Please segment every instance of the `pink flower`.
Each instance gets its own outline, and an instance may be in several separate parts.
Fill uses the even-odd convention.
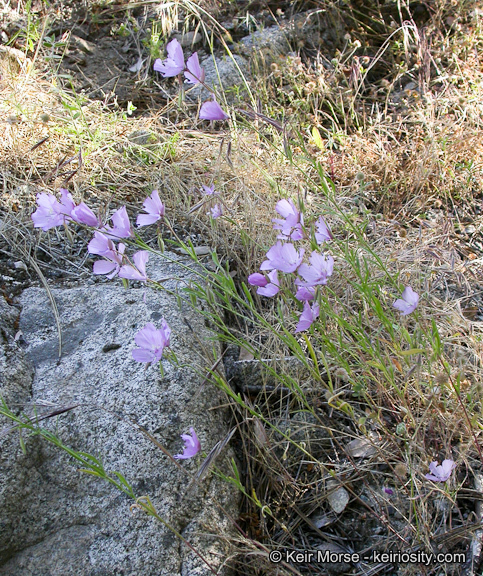
[[[113,249],[103,254],[104,260],[95,261],[93,268],[93,273],[97,275],[106,275],[109,280],[119,274],[122,265],[123,257],[126,247],[123,243],[119,243],[116,250],[113,244]]]
[[[262,274],[258,273],[253,273],[255,274],[251,274],[248,278],[248,283],[253,286],[263,287],[267,285],[268,281],[266,277]]]
[[[93,273],[97,275],[102,274],[109,274],[108,278],[111,279],[118,274],[122,265],[123,257],[126,247],[123,243],[119,243],[117,250],[113,241],[100,232],[96,231],[94,234],[94,238],[88,243],[88,252],[91,254],[95,254],[103,256],[105,260],[95,261],[93,269]]]
[[[64,224],[67,215],[63,213],[67,208],[60,203],[59,203],[54,195],[43,193],[39,193],[37,196],[37,200],[38,208],[31,216],[35,228],[39,227],[46,231],[54,227]]]
[[[124,206],[119,209],[112,215],[111,220],[114,225],[112,228],[107,226],[102,229],[102,230],[106,236],[117,238],[124,238],[131,237],[132,233],[129,218],[127,214],[126,207]]]
[[[183,51],[179,42],[174,38],[167,46],[167,51],[168,57],[162,62],[160,58],[156,60],[153,67],[155,71],[159,72],[165,77],[174,77],[181,73],[185,68]]]
[[[302,248],[298,253],[292,243],[288,243],[282,244],[279,240],[275,245],[270,248],[267,253],[267,260],[264,261],[260,267],[261,270],[271,270],[275,269],[287,273],[294,272],[300,265],[302,261],[304,253]]]
[[[61,196],[60,203],[62,206],[62,213],[67,216],[71,216],[71,213],[75,206],[75,204],[71,195],[66,188],[60,188]]]
[[[83,224],[93,227],[97,227],[100,223],[98,219],[92,210],[82,201],[79,205],[74,208],[71,212],[72,219],[77,222]]]
[[[402,299],[398,299],[393,303],[393,307],[400,311],[402,316],[408,315],[413,312],[416,308],[418,304],[419,299],[419,295],[415,292],[414,292],[410,286],[407,286],[401,295]]]
[[[147,278],[145,266],[149,258],[149,251],[138,251],[133,255],[133,259],[136,267],[134,267],[128,264],[123,266],[122,267],[119,272],[119,277],[122,278],[141,281],[142,282],[146,282]]]
[[[315,288],[313,287],[299,287],[295,295],[296,299],[300,301],[308,301],[313,300],[315,296],[314,291],[315,293]]]
[[[331,240],[333,237],[330,231],[327,226],[323,217],[319,217],[315,224],[318,230],[315,232],[315,236],[317,244],[320,245],[325,242]]]
[[[435,482],[444,482],[448,480],[450,476],[452,471],[456,466],[455,462],[449,459],[445,459],[440,466],[437,461],[432,462],[429,466],[430,474],[426,474],[425,477],[426,479],[431,480]]]
[[[230,117],[224,112],[220,106],[216,101],[212,100],[204,103],[201,107],[199,115],[199,119],[212,120],[225,120]]]
[[[274,297],[279,291],[279,287],[278,272],[276,269],[271,272],[268,275],[270,282],[265,285],[258,288],[257,293],[263,296],[270,297]]]
[[[151,195],[144,201],[143,206],[144,209],[147,214],[139,214],[137,218],[137,226],[142,226],[149,225],[154,223],[163,217],[165,213],[165,206],[160,200],[158,191],[154,190]]]
[[[171,330],[165,320],[162,319],[160,329],[156,329],[152,323],[148,323],[145,327],[138,332],[135,337],[135,343],[140,348],[135,348],[132,352],[133,359],[139,362],[152,362],[161,360],[164,349],[170,345],[170,338]]]
[[[327,278],[332,275],[334,263],[332,256],[325,256],[315,251],[313,251],[309,259],[311,265],[305,264],[305,263],[300,266],[297,273],[304,278],[305,282],[299,279],[294,282],[299,286],[312,287],[319,285],[325,285],[327,282]]]
[[[102,255],[106,255],[115,250],[115,246],[112,240],[97,230],[94,234],[94,238],[89,242],[88,247],[88,252],[92,254]]]
[[[199,440],[194,430],[191,426],[190,430],[191,436],[187,434],[182,434],[181,437],[185,443],[183,454],[179,454],[172,456],[176,459],[186,459],[194,457],[201,449],[201,445]]]
[[[186,63],[187,71],[183,72],[187,83],[195,85],[199,83],[203,83],[205,79],[205,71],[200,67],[198,55],[195,51],[188,59]]]
[[[303,311],[300,316],[295,332],[296,333],[309,329],[312,324],[316,319],[319,315],[320,307],[318,303],[314,303],[312,308],[308,302],[305,302]]]
[[[290,199],[283,199],[276,203],[276,211],[285,219],[273,219],[274,224],[273,228],[282,232],[277,238],[282,240],[285,239],[290,239],[294,241],[302,239],[304,236],[302,227],[303,225],[303,216],[295,206],[294,202]]]
[[[210,186],[210,187],[203,185],[202,184],[203,193],[206,195],[212,195],[216,194],[214,185]]]
[[[223,213],[222,208],[220,204],[215,204],[210,210],[212,218],[216,219],[222,215]]]

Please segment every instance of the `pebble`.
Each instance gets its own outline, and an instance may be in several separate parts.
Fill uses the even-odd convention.
[[[349,494],[345,488],[341,487],[332,492],[328,495],[328,500],[329,504],[334,512],[338,514],[342,513],[346,507],[350,499]]]

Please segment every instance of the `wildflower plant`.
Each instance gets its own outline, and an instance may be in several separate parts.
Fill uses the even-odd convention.
[[[452,472],[456,465],[454,461],[450,459],[445,459],[440,466],[437,461],[431,463],[429,467],[430,473],[425,475],[425,478],[434,482],[445,482],[449,479]]]
[[[186,83],[193,86],[201,83],[212,95],[212,99],[203,103],[199,112],[199,118],[203,120],[216,121],[222,121],[226,120],[230,117],[222,108],[216,100],[216,94],[214,90],[205,83],[205,71],[201,68],[198,55],[196,52],[191,55],[185,63],[183,51],[179,42],[175,38],[166,45],[167,57],[165,60],[157,59],[153,65],[154,70],[162,74],[164,78],[174,77],[178,77],[180,86],[182,89],[182,74]]]

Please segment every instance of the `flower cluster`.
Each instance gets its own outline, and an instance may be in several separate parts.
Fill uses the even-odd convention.
[[[61,189],[61,197],[60,201],[52,194],[39,193],[37,197],[38,208],[32,215],[34,227],[38,227],[45,231],[57,226],[66,225],[70,222],[75,222],[89,226],[95,229],[93,238],[88,245],[88,253],[101,256],[103,260],[95,262],[93,270],[94,274],[106,275],[111,279],[116,276],[122,278],[147,282],[146,266],[149,256],[148,251],[137,251],[132,258],[134,265],[129,261],[125,253],[126,245],[119,241],[117,248],[113,240],[125,238],[131,238],[133,234],[130,222],[125,205],[119,209],[110,217],[111,225],[102,222],[87,205],[83,202],[76,206],[70,193],[65,189]],[[146,199],[143,205],[147,214],[138,215],[137,225],[142,226],[157,222],[164,214],[164,206],[161,202],[156,189],[150,197]]]
[[[280,290],[280,283],[278,272],[286,274],[297,274],[294,284],[296,288],[295,298],[304,303],[295,332],[296,333],[309,329],[320,313],[320,305],[315,301],[311,306],[310,301],[315,300],[317,288],[327,284],[328,278],[333,274],[334,260],[332,256],[324,254],[320,248],[312,251],[308,259],[309,263],[304,262],[305,250],[301,247],[298,251],[293,242],[306,239],[311,239],[320,247],[334,238],[322,215],[318,218],[310,229],[310,235],[304,224],[304,216],[291,199],[283,199],[276,203],[276,211],[282,217],[272,219],[274,229],[280,231],[276,243],[266,252],[266,260],[261,263],[260,270],[269,274],[255,273],[248,277],[249,284],[257,287],[257,293],[263,296],[270,297],[276,296]],[[419,295],[408,285],[403,292],[401,298],[396,300],[393,305],[404,316],[413,312],[419,301]]]
[[[66,225],[71,221],[94,228],[94,236],[88,245],[88,253],[102,257],[94,263],[93,273],[97,275],[106,275],[109,280],[117,276],[123,279],[148,282],[146,267],[149,257],[149,252],[145,250],[138,251],[132,255],[132,262],[126,256],[126,245],[120,241],[116,246],[115,241],[134,236],[125,205],[118,209],[110,218],[111,225],[102,222],[83,201],[76,206],[70,193],[62,188],[60,202],[54,195],[41,193],[37,197],[37,209],[31,216],[35,227],[40,228],[45,231],[57,226]],[[148,363],[161,360],[164,348],[169,346],[171,329],[163,319],[159,331],[150,322],[136,335],[135,340],[138,347],[131,352],[135,361]],[[143,204],[144,214],[138,214],[137,227],[154,224],[165,216],[165,208],[159,197],[159,192],[155,189]]]
[[[248,278],[248,282],[252,285],[257,286],[257,294],[273,298],[280,290],[279,272],[286,274],[299,274],[294,283],[297,289],[295,298],[304,303],[295,332],[297,333],[309,329],[320,313],[320,305],[315,301],[311,306],[310,301],[314,300],[317,287],[326,284],[333,271],[334,261],[332,256],[323,254],[320,250],[313,250],[309,257],[309,264],[303,261],[305,252],[303,248],[297,249],[293,242],[307,238],[307,233],[304,223],[304,216],[291,199],[282,199],[276,205],[276,212],[282,217],[273,219],[273,229],[280,231],[276,244],[269,249],[266,254],[266,260],[260,265],[260,270],[269,274],[253,273]],[[318,247],[333,238],[324,219],[320,217],[315,223],[313,230],[313,236]]]
[[[166,60],[156,59],[153,67],[155,71],[160,72],[165,78],[178,76],[181,80],[181,74],[183,74],[186,82],[190,84],[195,85],[199,83],[204,84],[205,76],[205,72],[200,65],[198,55],[196,52],[191,55],[185,63],[183,51],[179,42],[175,38],[166,46],[167,54]],[[223,110],[216,100],[214,99],[206,102],[201,106],[199,118],[212,121],[217,120],[226,120],[229,116]]]
[[[69,191],[61,187],[61,198],[59,202],[54,195],[39,193],[37,196],[38,209],[32,215],[32,219],[35,227],[41,228],[45,231],[57,226],[60,226],[70,221],[74,221],[83,224],[94,227],[99,225],[99,221],[94,214],[83,202],[76,206]]]
[[[35,227],[46,231],[54,227],[66,225],[70,222],[76,222],[94,228],[94,236],[88,245],[89,253],[102,256],[103,260],[95,261],[93,269],[94,274],[102,274],[111,279],[117,275],[121,278],[147,282],[146,265],[149,255],[147,251],[142,250],[135,253],[132,258],[134,266],[125,257],[126,245],[119,241],[117,248],[113,240],[133,237],[129,216],[124,206],[117,210],[110,219],[112,226],[103,223],[84,202],[76,206],[70,193],[62,187],[60,201],[52,194],[39,193],[37,197],[37,208],[31,217]],[[171,329],[163,318],[159,330],[151,323],[147,323],[135,336],[136,347],[132,352],[133,359],[142,363],[160,362],[164,350],[170,346]],[[158,191],[154,190],[150,196],[143,203],[144,214],[138,214],[137,227],[154,224],[165,216],[165,208],[159,197]],[[194,457],[202,448],[194,429],[190,428],[191,436],[183,433],[181,437],[185,443],[183,453],[174,455],[174,459],[188,459]],[[214,188],[205,187],[206,193],[214,194]],[[173,54],[173,62],[179,57]]]

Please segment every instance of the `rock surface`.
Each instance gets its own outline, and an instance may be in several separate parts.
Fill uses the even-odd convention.
[[[219,94],[224,94],[229,99],[234,87],[244,88],[243,78],[240,72],[248,79],[248,64],[246,59],[238,55],[233,55],[233,59],[227,56],[221,58],[215,57],[216,63],[211,55],[203,59],[200,64],[205,72],[205,84],[216,89]],[[201,96],[203,100],[211,98],[211,93],[201,85],[197,85],[189,89],[189,85],[186,85],[187,95],[192,99],[196,99]]]
[[[54,407],[81,404],[77,409],[40,423],[70,447],[100,457],[106,470],[121,472],[139,496],[148,495],[161,517],[180,533],[218,570],[228,552],[222,537],[231,534],[230,517],[237,517],[237,495],[234,489],[209,475],[187,493],[187,488],[200,463],[200,456],[176,464],[131,424],[130,417],[147,430],[173,455],[184,451],[180,434],[194,427],[206,453],[228,432],[225,413],[216,407],[224,402],[219,392],[186,364],[199,364],[210,334],[201,319],[186,306],[179,310],[176,296],[142,287],[125,289],[114,281],[94,286],[51,290],[59,310],[63,341],[62,356],[59,362],[56,324],[46,290],[30,287],[21,296],[20,328],[28,345],[26,353],[35,369],[34,377],[14,336],[16,311],[2,302],[0,309],[5,333],[0,349],[0,393],[14,406],[30,402],[24,413],[43,415]],[[75,461],[62,451],[39,438],[25,437],[26,455],[20,449],[17,432],[0,437],[0,575],[77,576],[117,574],[152,576],[189,576],[210,574],[208,567],[162,523],[138,510],[130,510],[133,500],[103,480],[79,472]],[[147,368],[131,359],[135,334],[149,321],[158,326],[163,316],[172,329],[171,346],[181,364],[175,368],[163,359],[164,376],[156,364]],[[177,264],[163,263],[147,271],[154,279],[170,278],[163,286],[174,292],[182,286],[173,278],[182,276],[186,282],[192,276]],[[221,467],[231,453],[227,448],[216,464]],[[17,360],[7,369],[5,359],[17,352]],[[0,420],[0,431],[7,422]]]

